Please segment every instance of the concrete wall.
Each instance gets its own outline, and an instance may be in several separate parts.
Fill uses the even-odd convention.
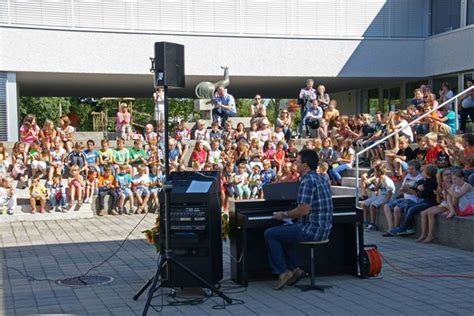
[[[312,39],[250,38],[137,34],[63,31],[11,28],[0,27],[0,38],[3,43],[9,43],[0,52],[0,71],[29,72],[119,74],[146,74],[150,66],[149,57],[154,55],[153,43],[159,41],[168,41],[184,44],[186,48],[186,75],[221,75],[220,65],[228,65],[235,76],[296,76],[347,77],[419,77],[423,70],[423,39]],[[401,58],[402,54],[410,50],[410,58]]]
[[[330,94],[331,99],[337,100],[338,108],[340,112],[348,115],[352,115],[358,113],[359,102],[360,94],[360,90],[351,90],[349,91],[334,93]]]
[[[424,73],[431,76],[461,71],[474,69],[474,25],[471,26],[427,38],[425,42],[424,57]]]

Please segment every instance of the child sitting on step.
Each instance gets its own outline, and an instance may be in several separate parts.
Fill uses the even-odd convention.
[[[137,214],[144,213],[148,212],[148,201],[150,196],[150,192],[149,188],[150,184],[150,179],[146,171],[146,166],[140,165],[137,169],[138,173],[133,178],[133,186],[135,195],[137,202],[138,207],[135,212]]]
[[[40,213],[44,214],[45,212],[45,208],[46,200],[48,196],[48,191],[45,186],[41,183],[40,182],[41,175],[37,174],[32,178],[30,188],[29,186],[30,200],[31,210],[31,214],[35,214],[37,210],[36,208],[38,201],[40,204]]]
[[[68,206],[69,210],[73,205],[73,203],[77,201],[76,210],[82,205],[82,200],[84,184],[84,178],[80,173],[80,169],[78,165],[73,165],[70,170],[68,181],[68,187],[69,191],[70,199]]]
[[[22,143],[16,142],[13,148],[12,157],[12,163],[13,167],[11,173],[12,178],[18,180],[18,187],[23,190],[26,186],[26,183],[28,179],[27,170],[27,155],[25,151],[25,145]]]
[[[51,150],[50,155],[50,167],[48,179],[48,180],[52,182],[53,174],[58,174],[62,175],[64,164],[64,162],[66,158],[66,152],[62,145],[63,144],[60,138],[56,137],[53,142],[54,146],[53,150]]]
[[[374,173],[376,178],[375,183],[376,183],[374,189],[378,194],[367,199],[363,202],[364,218],[366,222],[368,222],[366,229],[369,230],[377,230],[376,222],[377,210],[379,207],[389,202],[395,192],[395,187],[394,183],[386,174],[386,169],[384,165],[380,164],[374,168]]]
[[[5,214],[6,212],[9,216],[14,214],[14,209],[16,205],[16,201],[15,192],[11,185],[10,181],[6,178],[3,178],[0,183],[0,208],[2,209],[1,214]]]
[[[53,210],[54,209],[58,212],[60,207],[62,212],[66,212],[67,211],[66,207],[67,199],[66,194],[66,190],[65,186],[61,183],[61,175],[57,174],[56,173],[53,177],[52,183],[48,186],[49,194],[49,201]]]
[[[117,191],[115,190],[116,186],[115,178],[112,174],[112,167],[109,165],[105,165],[103,168],[103,174],[99,177],[98,184],[99,194],[98,198],[99,202],[99,206],[100,212],[99,210],[98,216],[103,216],[107,214],[104,203],[105,195],[109,195],[112,200],[112,207],[110,213],[112,215],[118,215],[116,209],[117,199],[118,201]]]
[[[162,189],[162,183],[164,180],[163,174],[162,173],[162,169],[160,165],[156,166],[157,165],[150,167],[149,175],[150,183],[150,198],[152,201],[152,206],[154,210],[155,208],[155,213],[159,212],[160,207],[159,194],[159,193]]]
[[[130,174],[130,167],[126,165],[120,165],[118,173],[116,176],[117,191],[119,200],[117,204],[118,212],[119,216],[123,214],[129,215],[133,214],[134,210],[134,201],[133,194],[131,189],[132,185],[132,178]],[[128,199],[130,208],[128,214],[124,206],[126,199]]]
[[[7,175],[7,172],[10,166],[9,155],[6,149],[3,144],[3,143],[0,142],[0,178],[1,178]]]
[[[96,193],[97,187],[98,189],[97,171],[94,169],[90,169],[87,174],[87,177],[85,181],[85,196],[84,203],[89,204],[87,203],[91,203],[92,198]]]
[[[367,171],[369,172],[364,173],[360,176],[360,180],[361,196],[359,200],[362,201],[368,199],[368,192],[369,190],[373,191],[374,185],[376,178],[374,172],[375,174],[375,167],[378,165],[382,164],[382,161],[378,158],[372,158],[371,163],[371,168]]]
[[[101,139],[101,147],[98,151],[99,161],[99,169],[102,174],[105,170],[105,166],[112,166],[113,158],[113,151],[109,146],[109,140],[105,139]]]
[[[465,181],[465,175],[464,171],[459,169],[451,170],[452,176],[452,186],[448,190],[448,199],[449,213],[447,216],[448,219],[456,215],[461,216],[468,216],[474,214],[474,188],[469,183]]]

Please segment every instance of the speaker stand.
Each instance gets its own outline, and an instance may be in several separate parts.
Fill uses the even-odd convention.
[[[165,254],[161,258],[156,272],[153,278],[146,283],[133,298],[135,300],[151,285],[148,294],[147,300],[142,313],[143,316],[147,315],[149,309],[155,292],[166,285],[166,281],[161,278],[162,271],[166,271],[167,278],[171,277],[170,266],[174,265],[181,268],[186,273],[201,284],[203,288],[207,288],[220,297],[229,304],[232,304],[232,299],[214,286],[202,278],[175,258],[173,251],[171,247],[170,232],[171,223],[170,222],[170,199],[171,187],[169,184],[170,177],[169,170],[169,136],[168,117],[169,113],[168,108],[168,100],[167,96],[168,92],[168,87],[164,85],[164,119],[165,123],[164,127],[165,149],[164,155],[165,165],[165,184],[163,185],[165,192],[164,215],[165,227]],[[160,283],[157,287],[157,285],[160,280]]]

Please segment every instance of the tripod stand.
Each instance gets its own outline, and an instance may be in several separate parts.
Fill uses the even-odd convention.
[[[163,280],[162,276],[162,272],[166,271],[167,279],[171,276],[170,269],[171,264],[181,268],[183,272],[189,275],[201,284],[203,288],[207,288],[220,297],[229,304],[232,304],[232,299],[227,296],[213,285],[208,282],[177,260],[174,255],[172,248],[171,250],[170,229],[171,225],[170,220],[170,199],[171,187],[168,183],[170,179],[169,170],[169,138],[168,115],[168,100],[167,95],[168,91],[168,87],[164,85],[164,130],[165,150],[164,154],[165,166],[165,183],[164,187],[165,195],[164,203],[165,241],[165,253],[161,258],[155,275],[147,282],[133,298],[135,301],[150,286],[146,303],[144,307],[142,315],[146,315],[151,304],[155,291],[160,288],[166,286],[166,280]],[[160,283],[157,287],[158,281]]]

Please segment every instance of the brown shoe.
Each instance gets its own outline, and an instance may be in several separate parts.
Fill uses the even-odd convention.
[[[293,273],[290,271],[286,271],[286,272],[280,275],[278,279],[277,284],[272,288],[275,290],[281,290],[293,276]]]
[[[110,212],[111,215],[118,215],[118,212],[114,209],[113,208]]]
[[[104,209],[103,209],[99,211],[98,216],[103,216],[107,214],[106,210]]]
[[[292,286],[299,282],[301,278],[303,278],[306,274],[302,269],[298,268],[297,268],[292,271],[293,275],[288,281],[287,284],[288,286]]]

